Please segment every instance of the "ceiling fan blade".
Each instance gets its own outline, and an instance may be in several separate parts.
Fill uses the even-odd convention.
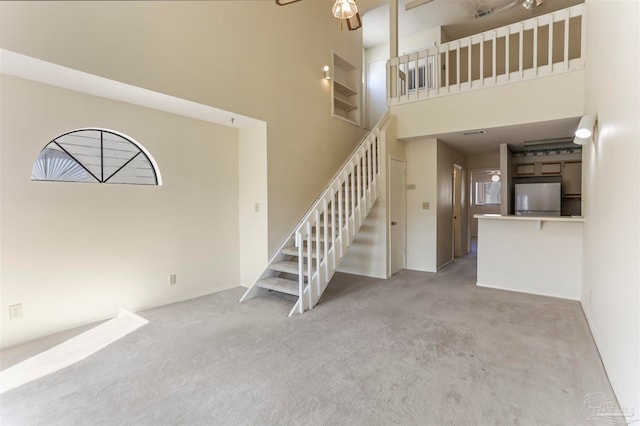
[[[493,14],[497,14],[503,12],[512,8],[521,3],[521,0],[515,0],[513,1],[507,5],[493,10]]]
[[[405,10],[409,10],[422,5],[432,2],[434,0],[409,0],[405,5]]]

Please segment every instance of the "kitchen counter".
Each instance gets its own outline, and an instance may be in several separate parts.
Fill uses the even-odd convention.
[[[486,215],[474,215],[478,220],[478,256],[477,285],[481,286],[577,300],[581,299],[582,267],[582,246],[584,217],[548,217]]]

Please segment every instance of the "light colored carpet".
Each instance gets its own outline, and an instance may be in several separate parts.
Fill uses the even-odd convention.
[[[151,322],[80,363],[1,395],[1,425],[34,425],[417,425],[586,424],[592,412],[582,402],[594,391],[613,395],[578,302],[475,287],[475,258],[468,255],[436,274],[402,271],[388,281],[337,274],[317,308],[301,317],[286,318],[293,299],[272,294],[240,304],[236,303],[244,289],[238,288],[190,301],[138,313]]]

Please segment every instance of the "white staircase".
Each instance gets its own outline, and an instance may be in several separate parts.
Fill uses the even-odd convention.
[[[381,161],[378,140],[380,125],[387,119],[385,115],[371,132],[365,137],[333,179],[321,196],[317,199],[269,262],[268,267],[258,280],[241,298],[240,302],[270,291],[275,291],[297,296],[297,301],[289,314],[302,313],[313,308],[317,304],[345,253],[378,197]]]

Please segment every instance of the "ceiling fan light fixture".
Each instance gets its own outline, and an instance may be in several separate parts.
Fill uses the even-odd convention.
[[[354,0],[336,0],[336,1],[332,9],[332,13],[335,18],[343,20],[353,18],[358,12],[358,8]]]
[[[543,2],[545,0],[522,0],[522,5],[525,9],[530,10],[534,8],[535,7],[540,6]]]

